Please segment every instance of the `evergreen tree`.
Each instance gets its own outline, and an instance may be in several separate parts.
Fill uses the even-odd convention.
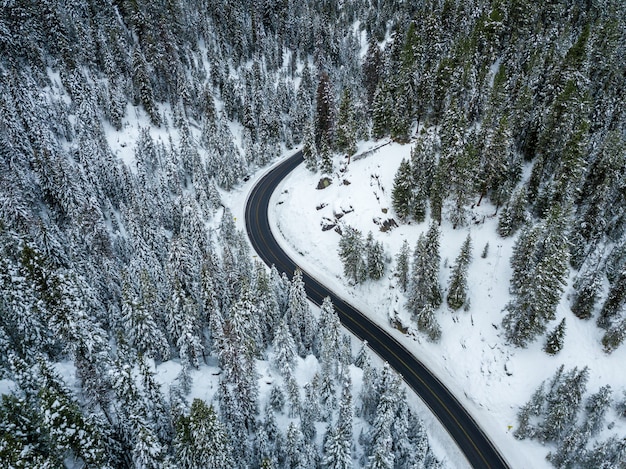
[[[595,436],[600,432],[604,424],[605,416],[611,403],[611,397],[612,391],[610,385],[604,385],[599,391],[588,398],[585,405],[586,414],[585,421],[583,425],[583,431],[585,436]]]
[[[563,318],[557,327],[547,336],[546,341],[544,348],[544,351],[550,355],[555,355],[560,352],[562,348],[565,334],[565,318]]]
[[[571,307],[572,312],[580,319],[587,319],[591,318],[595,304],[598,299],[602,285],[600,275],[600,271],[596,268],[590,268],[575,279],[574,286],[575,291]]]
[[[384,274],[385,267],[382,243],[373,239],[373,235],[370,230],[366,239],[365,246],[365,252],[368,276],[371,280],[379,280]]]
[[[327,175],[333,175],[333,159],[330,146],[324,138],[321,143],[319,148],[320,168],[321,173]]]
[[[608,329],[602,338],[601,342],[606,353],[611,353],[621,345],[626,337],[626,318],[616,323]]]
[[[362,69],[363,82],[366,92],[367,104],[371,110],[374,99],[375,93],[382,75],[383,67],[381,51],[374,36],[370,36],[368,40],[368,47]]]
[[[315,143],[314,132],[313,125],[308,125],[306,131],[305,130],[302,152],[306,168],[313,172],[317,171],[319,155]]]
[[[335,145],[338,152],[345,154],[349,156],[356,152],[356,141],[354,117],[353,102],[349,87],[344,90],[340,104],[338,116],[337,120],[336,137]]]
[[[411,151],[412,182],[413,186],[411,213],[414,219],[421,224],[425,219],[427,202],[433,183],[437,164],[431,136],[420,136]]]
[[[403,243],[399,252],[396,257],[396,265],[395,274],[398,279],[398,282],[403,291],[406,291],[409,281],[409,272],[410,266],[409,264],[410,248],[408,240],[404,239]]]
[[[300,355],[304,357],[306,354],[311,352],[316,328],[316,324],[315,319],[310,309],[304,286],[301,270],[297,269],[293,277],[289,291],[289,298],[288,309],[286,315],[286,319]]]
[[[319,342],[318,349],[318,355],[321,365],[323,373],[334,377],[338,376],[339,369],[338,364],[339,361],[338,352],[340,348],[340,329],[341,325],[340,320],[329,297],[325,297],[323,301],[320,310],[320,317],[318,323],[319,334],[316,336]]]
[[[395,175],[392,192],[392,204],[396,213],[401,220],[408,218],[411,213],[413,185],[412,174],[410,163],[405,159],[403,159]]]
[[[201,399],[194,399],[188,416],[182,415],[176,425],[177,429],[174,444],[178,464],[184,468],[209,467],[234,467],[233,451],[226,430],[219,420],[212,406],[207,406]]]
[[[509,203],[502,210],[498,219],[498,232],[502,237],[507,237],[512,235],[528,221],[528,217],[526,213],[526,191],[523,187],[514,193]]]
[[[507,339],[517,346],[523,347],[537,336],[545,331],[547,321],[553,320],[555,316],[555,309],[560,299],[567,272],[567,239],[564,233],[564,214],[558,210],[554,210],[541,228],[526,229],[516,243],[511,261],[514,272],[511,281],[511,289],[516,297],[504,308],[507,312],[503,320]]]
[[[285,379],[291,375],[295,365],[297,354],[297,349],[294,340],[284,319],[279,323],[279,325],[274,338],[273,347],[274,351],[273,360],[274,365]]]
[[[607,297],[600,311],[597,321],[598,326],[607,329],[610,327],[612,321],[619,313],[622,306],[626,301],[626,267],[623,270],[611,286]]]
[[[575,368],[564,374],[557,373],[552,381],[550,389],[546,396],[546,406],[545,417],[541,425],[541,434],[540,436],[543,441],[555,441],[565,436],[575,423],[576,417],[582,403],[582,397],[585,391],[589,373],[586,367],[581,370]]]
[[[352,427],[353,423],[352,406],[352,397],[350,389],[350,380],[349,376],[345,376],[343,380],[338,420],[335,426],[330,427],[329,433],[326,436],[324,447],[324,452],[323,467],[331,469],[347,469],[353,467],[352,452]]]
[[[343,263],[344,271],[344,275],[355,283],[359,283],[365,280],[367,273],[367,266],[363,257],[364,249],[364,245],[361,232],[358,230],[349,226],[345,226],[339,244],[339,256]]]
[[[137,48],[133,53],[133,82],[135,90],[135,99],[137,103],[142,105],[149,117],[152,124],[159,127],[161,119],[154,99],[152,86],[149,77],[148,65],[141,50]]]
[[[471,238],[469,233],[461,248],[461,251],[458,256],[453,267],[452,273],[448,290],[447,301],[448,306],[455,310],[458,309],[466,303],[467,299],[467,271],[471,258]]]
[[[315,130],[315,142],[318,149],[322,148],[323,141],[328,149],[333,148],[335,128],[334,105],[334,100],[332,87],[328,73],[322,72],[320,76],[319,83],[317,89],[316,111]]]
[[[420,322],[419,317],[430,317],[429,311],[439,306],[442,300],[439,282],[439,265],[440,261],[439,252],[439,231],[436,224],[432,223],[426,235],[421,234],[419,238],[414,251],[411,278],[409,284],[409,290],[407,307],[414,317]],[[431,323],[430,318],[425,322]]]

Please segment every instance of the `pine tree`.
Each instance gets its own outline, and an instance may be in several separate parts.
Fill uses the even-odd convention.
[[[148,65],[143,54],[139,48],[136,48],[133,53],[133,82],[135,90],[135,100],[143,106],[149,117],[152,124],[156,126],[160,125],[160,118],[156,104],[153,95],[153,89],[149,78]]]
[[[294,340],[284,319],[280,323],[276,332],[273,343],[274,352],[272,361],[274,365],[284,378],[291,376],[295,365],[297,354],[297,349]]]
[[[522,188],[515,192],[511,198],[510,202],[504,207],[500,214],[498,221],[498,233],[503,237],[507,237],[512,235],[528,221],[528,216],[526,212],[526,205],[527,203],[525,190],[523,186]]]
[[[285,397],[281,387],[277,384],[271,387],[269,403],[271,407],[274,411],[282,411],[284,407],[285,401]]]
[[[626,301],[626,268],[624,268],[617,278],[612,284],[607,297],[600,311],[597,321],[598,326],[607,329],[610,327],[612,321],[619,313],[622,306]]]
[[[177,424],[177,433],[173,444],[179,465],[184,468],[209,467],[230,467],[234,466],[233,451],[226,430],[219,420],[212,406],[208,406],[200,399],[194,399],[188,416],[182,415]]]
[[[318,355],[322,369],[322,372],[331,376],[336,377],[339,371],[339,361],[338,352],[340,348],[340,321],[329,296],[323,300],[320,310],[320,317],[318,323],[318,327],[319,333],[317,337],[318,343]]]
[[[419,323],[429,324],[429,331],[437,329],[433,323],[430,312],[441,304],[442,300],[439,282],[439,231],[437,225],[432,223],[426,235],[420,234],[414,253],[411,277],[409,288],[407,307]]]
[[[311,352],[316,328],[316,324],[315,319],[310,309],[304,286],[301,270],[297,269],[293,277],[289,291],[289,305],[286,315],[286,319],[300,355],[304,357],[306,354]]]
[[[337,151],[344,154],[351,155],[356,152],[356,140],[354,119],[353,102],[349,88],[345,88],[341,99],[337,121],[336,138],[335,143]]]
[[[392,204],[396,213],[401,220],[407,219],[411,214],[413,186],[412,173],[410,163],[405,159],[403,159],[395,175],[392,192]]]
[[[403,291],[406,291],[409,281],[409,274],[410,264],[409,266],[410,247],[408,242],[405,238],[399,252],[396,257],[396,265],[395,274],[398,279],[398,282]]]
[[[555,310],[563,290],[567,268],[567,240],[564,227],[565,219],[564,214],[558,209],[554,209],[541,227],[524,230],[516,244],[511,261],[514,272],[511,281],[511,289],[516,297],[504,308],[507,312],[503,320],[507,338],[513,344],[523,347],[537,336],[545,331],[547,321],[555,319]]]
[[[319,151],[319,155],[320,161],[319,165],[321,173],[325,175],[333,175],[333,159],[331,149],[326,140],[324,138],[320,144]]]
[[[371,280],[379,280],[384,274],[385,267],[384,258],[384,253],[382,243],[373,239],[373,235],[370,230],[366,239],[365,246],[365,252],[368,276]]]
[[[582,456],[585,450],[584,448],[587,440],[580,428],[572,427],[562,439],[558,443],[557,451],[548,453],[546,459],[552,463],[556,467],[572,467],[581,462]]]
[[[316,111],[315,130],[315,141],[318,149],[322,149],[322,142],[324,142],[329,150],[333,148],[335,127],[334,116],[334,98],[329,76],[326,72],[322,72],[320,76],[319,83],[317,89]]]
[[[355,283],[359,283],[365,280],[367,273],[367,267],[363,257],[364,249],[364,245],[361,232],[353,227],[346,226],[343,231],[339,244],[339,256],[342,261],[344,269],[344,275]]]
[[[582,403],[582,397],[585,391],[589,373],[586,367],[581,370],[574,368],[563,375],[557,373],[552,381],[550,389],[546,397],[547,408],[546,406],[545,417],[541,425],[541,436],[542,441],[555,441],[565,436],[575,423],[576,417]]]
[[[374,99],[375,93],[382,75],[383,67],[381,52],[374,36],[370,36],[368,40],[368,47],[362,69],[363,82],[366,92],[367,104],[371,110]]]
[[[615,324],[608,329],[602,338],[601,342],[606,353],[611,353],[621,345],[626,337],[626,318],[625,318]]]
[[[562,348],[565,334],[565,326],[566,328],[565,318],[563,318],[557,327],[547,336],[546,341],[544,348],[544,351],[550,355],[555,355],[560,352]]]
[[[391,122],[392,118],[393,109],[391,92],[384,82],[381,81],[376,89],[371,107],[372,111],[372,136],[376,139],[380,139],[389,133],[389,123]]]
[[[598,392],[590,396],[585,404],[586,416],[583,426],[583,431],[585,436],[595,436],[600,432],[604,424],[605,416],[611,403],[611,397],[612,391],[610,385],[605,385],[600,388]]]
[[[352,397],[350,389],[351,384],[349,375],[345,375],[343,379],[340,404],[339,405],[339,414],[336,425],[330,427],[330,432],[325,436],[323,467],[330,469],[347,469],[353,467],[352,452],[352,428],[353,424],[352,405]]]
[[[319,157],[315,142],[314,130],[312,125],[308,125],[305,132],[304,137],[302,150],[303,158],[305,163],[305,167],[309,170],[313,172],[317,171]]]
[[[447,301],[448,306],[455,310],[458,309],[466,303],[467,299],[467,271],[469,264],[471,261],[471,238],[469,233],[461,248],[461,251],[458,256],[453,267],[452,273],[448,290]]]
[[[427,203],[435,175],[437,165],[431,135],[427,136],[420,136],[411,151],[412,185],[412,200],[411,213],[414,219],[419,223],[425,221]]]

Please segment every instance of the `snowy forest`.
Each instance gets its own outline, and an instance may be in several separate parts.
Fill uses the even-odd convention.
[[[288,278],[256,261],[225,200],[231,190],[288,151],[301,147],[308,170],[331,176],[360,141],[386,139],[413,145],[410,158],[399,166],[393,188],[393,210],[400,223],[432,221],[428,233],[393,256],[415,325],[434,342],[444,333],[433,312],[444,300],[453,310],[464,307],[464,274],[473,246],[469,237],[454,266],[455,282],[445,298],[434,278],[439,268],[438,227],[443,219],[460,228],[473,222],[469,208],[487,201],[495,206],[500,237],[516,237],[510,291],[502,325],[511,347],[524,347],[546,335],[546,353],[558,354],[566,323],[547,332],[570,272],[576,272],[571,308],[574,317],[602,330],[600,347],[608,354],[625,345],[626,319],[626,5],[620,0],[426,0],[264,1],[230,0],[3,0],[0,13],[0,456],[7,467],[270,468],[436,468],[446,465],[432,450],[424,425],[409,404],[403,381],[387,365],[376,366],[363,347],[344,335],[330,301],[314,312],[305,297],[301,274]],[[626,463],[626,443],[615,436],[594,449],[584,448],[590,434],[597,434],[611,400],[611,389],[603,388],[585,403],[586,418],[580,417],[587,369],[561,370],[521,406],[515,437],[560,443],[548,459],[556,467],[617,467]],[[384,269],[382,245],[352,229],[342,235],[341,259],[354,283],[382,278]],[[175,372],[168,383],[161,383],[156,370],[167,365]],[[196,388],[213,386],[208,399],[194,397]],[[300,377],[305,367],[317,370],[308,381]]]

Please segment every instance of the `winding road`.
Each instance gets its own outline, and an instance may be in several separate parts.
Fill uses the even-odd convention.
[[[362,340],[366,340],[371,349],[375,352],[403,377],[405,381],[422,399],[439,420],[455,441],[471,466],[475,468],[505,468],[509,467],[495,446],[487,437],[475,421],[445,386],[416,358],[394,338],[364,315],[308,274],[301,268],[306,291],[309,298],[313,303],[320,305],[326,296],[330,296],[343,325],[356,336]],[[245,219],[247,232],[253,247],[261,259],[269,265],[275,265],[280,272],[284,272],[291,278],[297,265],[281,248],[272,234],[268,217],[268,209],[271,195],[281,181],[297,166],[303,161],[301,150],[276,166],[262,177],[251,191],[245,207]]]

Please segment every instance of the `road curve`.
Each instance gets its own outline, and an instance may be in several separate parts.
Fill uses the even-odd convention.
[[[361,340],[366,340],[371,348],[384,360],[403,377],[405,381],[422,399],[450,434],[473,468],[505,468],[509,467],[494,445],[486,436],[474,420],[445,386],[418,360],[394,338],[349,304],[301,269],[307,295],[313,303],[320,305],[326,296],[330,296],[343,325]],[[253,247],[261,259],[268,265],[275,265],[280,272],[284,272],[291,278],[297,265],[280,247],[271,231],[268,216],[268,208],[271,195],[281,181],[297,166],[303,161],[302,152],[298,151],[264,175],[256,184],[248,197],[245,209],[245,220],[247,232]]]

